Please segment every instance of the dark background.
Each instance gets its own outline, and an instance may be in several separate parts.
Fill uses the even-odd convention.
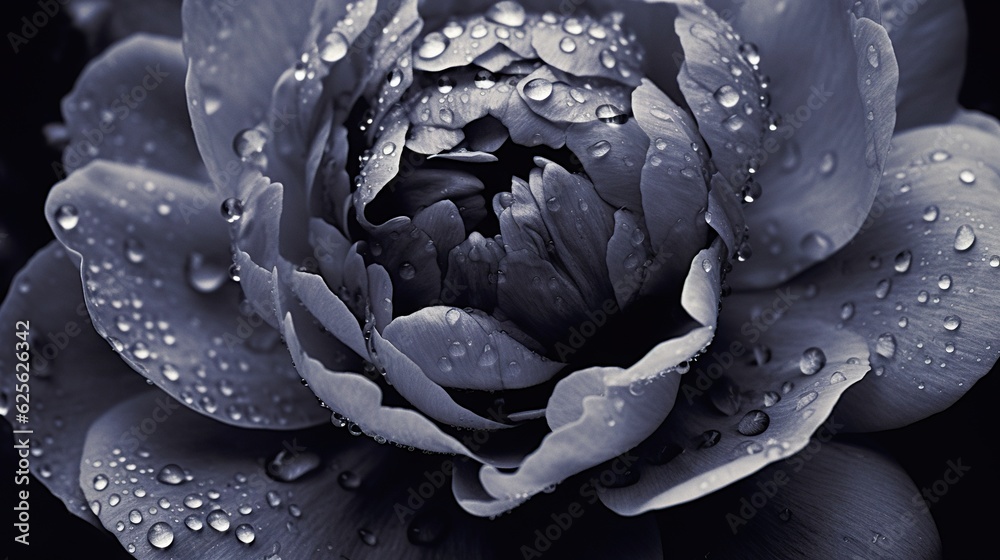
[[[13,57],[7,41],[0,47],[5,108],[0,125],[0,292],[5,294],[12,276],[36,250],[53,238],[43,217],[43,205],[48,190],[56,180],[51,164],[59,160],[59,154],[47,146],[41,131],[43,125],[60,120],[59,103],[93,53],[83,36],[73,28],[62,11]],[[931,510],[939,528],[947,558],[972,558],[994,548],[1000,502],[1000,458],[996,452],[998,422],[994,414],[1000,392],[1000,367],[978,382],[961,401],[944,412],[906,428],[873,435],[874,440],[892,453],[920,488],[930,485],[941,477],[948,460],[960,459],[972,469]],[[34,484],[32,488],[32,528],[30,552],[33,558],[62,558],[68,546],[77,552],[87,549],[89,558],[131,558],[110,535],[103,534],[66,512],[61,502]],[[1000,87],[996,78],[1000,53],[996,33],[995,0],[966,0],[970,29],[968,68],[960,100],[964,106],[1000,116]],[[8,505],[14,503],[10,474],[14,469],[9,424],[1,421],[0,479],[4,482],[0,507],[5,521],[0,522],[0,555],[22,556],[24,551],[12,549]],[[39,9],[35,1],[3,0],[2,32],[19,29],[18,19]],[[699,556],[696,535],[692,535],[690,550],[682,550],[680,557]],[[697,513],[699,502],[686,507],[690,513]],[[714,505],[703,500],[705,509]]]

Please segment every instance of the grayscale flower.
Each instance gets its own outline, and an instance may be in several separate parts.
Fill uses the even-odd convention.
[[[26,317],[36,335],[31,421],[42,458],[31,471],[77,514],[105,527],[136,557],[410,558],[664,557],[654,512],[697,499],[736,483],[753,495],[752,511],[720,512],[733,537],[710,545],[720,557],[938,557],[941,549],[934,523],[905,473],[884,455],[831,436],[901,427],[948,408],[997,362],[997,210],[999,127],[995,119],[957,106],[965,17],[959,2],[930,0],[914,11],[899,1],[561,1],[189,0],[183,6],[183,40],[142,34],[127,37],[90,65],[62,106],[70,138],[63,161],[69,176],[50,193],[45,212],[58,239],[24,269],[0,312],[6,325]],[[15,381],[7,375],[3,387],[5,417],[15,423]]]

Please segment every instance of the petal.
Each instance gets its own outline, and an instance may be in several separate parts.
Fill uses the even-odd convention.
[[[181,23],[181,0],[151,0],[140,5],[124,0],[70,0],[67,7],[76,26],[87,33],[92,35],[91,40],[102,44],[106,41],[116,42],[139,33],[147,33],[180,38],[182,34]]]
[[[147,389],[147,385],[112,352],[92,329],[75,267],[62,246],[54,242],[41,250],[16,277],[0,311],[0,320],[27,335],[26,345],[14,349],[31,353],[31,361],[15,362],[15,353],[9,353],[0,359],[0,365],[5,373],[0,390],[0,408],[14,430],[30,430],[32,456],[30,466],[32,474],[65,504],[69,511],[92,523],[96,521],[79,486],[79,464],[85,434],[91,423],[113,405]],[[29,402],[28,423],[15,423],[17,403]],[[25,331],[18,329],[22,321],[27,322]],[[22,392],[15,392],[16,383],[21,383]],[[30,394],[23,394],[30,385]],[[30,395],[30,401],[21,400]]]
[[[324,557],[363,558],[373,556],[405,559],[458,558],[497,560],[516,557],[537,544],[533,529],[552,522],[552,510],[566,511],[576,496],[556,495],[527,516],[489,521],[472,517],[458,510],[442,487],[462,459],[416,454],[323,429],[288,433],[250,432],[212,422],[186,410],[163,410],[153,394],[139,396],[107,412],[88,433],[80,481],[90,500],[99,501],[101,522],[138,558],[154,558],[166,552],[176,557],[219,559],[261,554],[291,558]],[[573,538],[562,539],[551,549],[562,557],[579,557],[587,550],[610,554],[617,550],[643,560],[663,557],[654,519],[620,519],[592,503],[574,502]],[[151,414],[166,419],[140,443],[134,438],[121,440],[122,426],[136,426],[151,422]],[[93,487],[97,476],[107,477],[108,485],[101,491]]]
[[[758,68],[759,56],[752,48],[738,42],[730,25],[705,6],[699,8],[681,5],[679,17],[674,22],[676,32],[684,48],[685,57],[678,79],[681,90],[698,123],[698,128],[712,152],[712,158],[721,173],[735,186],[742,186],[758,168],[765,132],[768,128],[769,111],[762,99],[764,91]],[[668,116],[664,110],[668,107],[661,107],[659,113]]]
[[[821,317],[866,339],[874,372],[844,396],[837,417],[855,430],[882,430],[906,425],[947,408],[988,372],[1000,354],[995,335],[1000,327],[995,311],[1000,299],[996,276],[1000,271],[1000,236],[994,223],[999,212],[997,190],[1000,185],[995,158],[1000,148],[1000,138],[962,125],[919,128],[896,137],[881,189],[871,213],[856,241],[822,264],[783,288],[794,294],[816,294],[796,304],[790,314],[800,317]],[[751,294],[734,299],[732,306],[746,308],[754,298]],[[829,335],[816,332],[817,341]]]
[[[395,319],[382,331],[385,338],[419,366],[431,380],[445,387],[493,391],[525,388],[543,383],[561,370],[564,364],[551,361],[527,348],[502,330],[502,325],[493,317],[481,312],[468,312],[452,307],[437,306],[422,309],[416,313]]]
[[[878,10],[874,2],[857,3],[844,0],[823,3],[819,8],[799,2],[781,4],[752,0],[742,4],[733,23],[736,30],[759,47],[761,70],[771,75],[772,110],[781,115],[783,124],[763,143],[764,153],[756,178],[765,188],[762,200],[744,209],[757,252],[748,263],[737,267],[729,279],[734,288],[771,285],[830,255],[855,236],[874,200],[895,120],[893,97],[898,77],[893,49],[884,29],[877,24]],[[849,9],[854,5],[865,13],[859,18]],[[806,50],[800,45],[815,45]]]
[[[82,167],[94,159],[104,159],[177,174],[196,181],[203,181],[208,177],[191,132],[191,124],[184,101],[184,80],[186,65],[180,41],[140,34],[115,45],[87,66],[71,93],[63,100],[62,109],[71,140],[63,152],[62,159],[66,174]]]
[[[632,515],[689,501],[720,489],[804,448],[815,430],[826,420],[841,394],[868,372],[867,349],[863,339],[849,332],[832,330],[832,325],[816,321],[775,318],[797,300],[778,291],[758,300],[757,314],[744,322],[742,315],[734,317],[726,306],[720,318],[719,337],[712,348],[691,368],[672,413],[639,452],[647,460],[635,485],[608,489],[600,495],[603,502],[620,514]],[[823,333],[824,338],[818,340],[814,333]]]
[[[271,104],[272,90],[280,74],[293,65],[309,28],[309,17],[316,0],[296,0],[292,2],[267,0],[237,7],[203,0],[185,2],[183,7],[184,51],[190,63],[187,78],[187,100],[198,146],[213,181],[226,192],[235,193],[241,163],[233,149],[233,140],[237,133],[262,123]]]
[[[326,413],[316,405],[313,395],[299,385],[297,376],[280,341],[279,333],[266,324],[252,300],[240,304],[240,289],[229,277],[230,256],[225,224],[204,187],[182,179],[132,167],[96,161],[53,188],[45,210],[58,240],[83,258],[81,268],[87,304],[97,330],[135,370],[186,405],[223,422],[276,429],[301,427],[325,421]]]
[[[401,436],[396,433],[406,434],[410,428],[401,429],[414,422],[386,421],[380,403],[382,393],[378,385],[352,371],[327,370],[344,362],[329,338],[317,340],[312,317],[323,317],[319,322],[338,340],[375,365],[369,373],[374,372],[377,380],[384,372],[386,381],[407,401],[436,420],[452,425],[478,429],[499,429],[507,426],[475,414],[459,405],[439,386],[429,379],[421,368],[381,336],[379,320],[389,321],[377,311],[367,318],[362,341],[358,340],[357,322],[348,316],[345,304],[327,289],[316,282],[317,276],[293,271],[286,265],[279,269],[280,279],[275,282],[280,314],[284,318],[282,330],[300,374],[311,383],[315,392],[326,404],[363,427],[388,439],[423,449],[445,451],[439,447],[423,447],[441,431],[426,418],[417,431],[423,439],[415,443],[412,436]],[[384,286],[368,292],[367,302],[391,301],[392,292],[377,293],[379,289],[391,287],[382,267],[371,265],[366,280]],[[293,305],[293,299],[283,291],[290,286],[303,305]],[[399,409],[400,414],[420,418],[415,411]]]
[[[678,553],[685,557],[706,557],[726,559],[780,558],[907,558],[930,560],[942,558],[941,543],[932,517],[917,488],[902,468],[887,456],[858,444],[830,440],[835,429],[826,424],[802,452],[786,460],[772,465],[734,485],[694,504],[678,506],[664,512],[665,540],[678,542]],[[705,518],[706,506],[719,514]],[[968,467],[952,461],[960,469]]]
[[[545,437],[538,449],[526,457],[515,472],[504,473],[491,466],[483,467],[479,476],[483,489],[497,500],[513,507],[516,502],[568,477],[625,453],[649,435],[667,416],[673,406],[681,379],[676,366],[696,355],[711,339],[714,330],[720,283],[721,243],[717,243],[697,255],[692,264],[682,299],[685,308],[702,326],[693,329],[685,335],[659,344],[630,368],[596,367],[577,371],[564,378],[556,385],[546,410],[546,418],[553,431]],[[714,266],[704,271],[702,260],[714,262]],[[476,510],[485,511],[482,503]]]
[[[947,122],[958,108],[958,96],[966,66],[966,48],[968,29],[963,3],[952,0],[924,0],[916,4],[902,0],[881,0],[881,24],[886,28],[894,49],[899,67],[899,87],[896,94],[897,114],[896,130],[900,131],[927,124]],[[936,45],[932,50],[924,47],[929,44]]]

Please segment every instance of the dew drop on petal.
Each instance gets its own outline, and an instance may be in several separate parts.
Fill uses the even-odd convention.
[[[75,228],[79,222],[79,213],[76,207],[72,205],[66,204],[58,207],[55,214],[55,218],[58,225],[63,231],[69,231]]]
[[[971,226],[966,224],[959,227],[956,232],[954,246],[957,251],[965,251],[971,248],[975,242],[976,238],[974,231]]]
[[[172,485],[179,485],[185,481],[185,477],[183,469],[179,466],[175,464],[168,464],[161,468],[161,469],[157,475],[157,480],[165,484]]]
[[[963,184],[970,185],[976,182],[976,177],[974,173],[970,170],[966,169],[959,173],[959,179]]]
[[[223,217],[228,223],[233,223],[241,219],[244,211],[243,202],[236,198],[227,198],[221,205],[220,210]]]
[[[949,290],[952,284],[952,279],[949,275],[945,274],[939,277],[938,283],[938,287],[942,290]]]
[[[933,205],[926,207],[923,213],[923,220],[927,222],[932,222],[936,221],[939,215],[939,210],[937,206]]]
[[[738,91],[730,85],[726,84],[717,89],[714,94],[714,97],[719,104],[726,108],[734,107],[740,101],[740,95]]]
[[[325,38],[319,54],[321,59],[325,62],[330,63],[336,62],[342,59],[347,54],[349,47],[346,37],[338,31],[333,31]]]
[[[227,514],[224,511],[216,509],[209,513],[206,518],[208,525],[217,531],[224,532],[228,530],[230,526],[230,521]]]
[[[904,273],[908,271],[911,265],[912,259],[912,252],[905,250],[896,255],[894,262],[894,270],[899,273]]]
[[[754,436],[763,433],[769,426],[770,419],[767,413],[759,410],[754,410],[749,412],[742,418],[738,424],[737,429],[742,435],[749,436]]]
[[[155,548],[160,549],[165,549],[173,543],[174,537],[174,533],[172,528],[167,522],[157,522],[151,526],[147,533],[147,538],[150,545]]]
[[[950,331],[955,331],[960,327],[961,323],[961,319],[957,316],[953,315],[945,316],[944,323],[944,328]]]
[[[535,78],[528,82],[524,87],[524,92],[527,97],[535,101],[543,101],[549,98],[553,92],[553,85],[550,81],[543,78]]]
[[[439,33],[430,33],[425,39],[419,48],[417,54],[424,59],[433,59],[443,54],[447,49],[449,44],[448,39]]]
[[[876,339],[876,353],[884,358],[891,359],[895,356],[896,348],[896,340],[893,334],[889,333],[883,333]]]
[[[185,518],[184,523],[190,530],[195,531],[200,531],[203,527],[203,523],[201,519],[197,516],[192,514]]]
[[[603,122],[613,124],[624,124],[628,119],[627,114],[617,106],[609,104],[603,104],[596,108],[595,114],[598,119]]]
[[[235,532],[237,539],[244,544],[251,544],[255,539],[256,535],[252,527],[248,524],[242,524],[236,527]]]
[[[826,357],[823,351],[816,347],[811,347],[804,351],[800,359],[799,366],[802,373],[806,375],[813,375],[822,369],[826,363]]]
[[[596,158],[600,158],[605,156],[611,151],[612,147],[609,141],[604,140],[600,140],[592,145],[588,148],[588,152],[592,157]]]

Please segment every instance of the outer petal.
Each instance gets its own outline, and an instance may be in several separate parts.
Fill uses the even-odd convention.
[[[538,449],[523,460],[515,473],[503,473],[491,466],[483,467],[479,476],[482,487],[478,499],[468,500],[470,485],[455,486],[456,495],[470,512],[485,515],[510,509],[526,498],[572,475],[616,457],[635,446],[660,424],[672,408],[680,378],[677,369],[678,364],[693,357],[710,341],[714,330],[720,283],[722,244],[718,242],[695,257],[681,300],[689,314],[702,325],[683,336],[660,344],[629,369],[593,367],[575,372],[559,382],[553,392],[546,410],[546,418],[553,431],[545,437]]]
[[[162,389],[191,407],[221,421],[242,425],[286,429],[323,422],[327,416],[307,390],[301,387],[277,332],[264,322],[253,302],[240,304],[240,288],[230,280],[228,245],[224,222],[203,187],[174,177],[116,164],[94,162],[54,188],[47,202],[46,213],[59,240],[83,259],[81,266],[87,304],[97,330],[130,365]]]
[[[902,0],[881,0],[882,23],[888,32],[896,54],[900,75],[897,93],[897,117],[896,130],[904,130],[922,125],[947,122],[958,108],[958,96],[966,66],[966,48],[968,29],[963,2],[952,0],[923,0],[915,3]],[[935,48],[927,48],[932,43]]]
[[[527,517],[490,521],[474,518],[458,510],[438,488],[461,460],[416,454],[326,430],[283,434],[245,431],[215,423],[183,409],[166,416],[166,425],[150,435],[139,449],[122,449],[121,427],[146,423],[157,406],[153,395],[141,395],[107,412],[88,433],[80,483],[90,499],[100,504],[100,521],[138,558],[156,558],[166,553],[179,558],[231,559],[262,556],[292,558],[435,558],[506,559],[521,556],[525,547],[535,547],[534,528],[551,522],[551,512],[577,496],[556,496]],[[573,535],[551,549],[561,557],[579,557],[588,550],[610,556],[616,549],[643,560],[663,557],[653,519],[634,520],[613,519],[595,506],[576,503],[573,511],[594,510],[574,523]],[[613,539],[601,528],[613,528]],[[101,476],[109,482],[95,487]]]
[[[181,51],[180,41],[139,34],[115,45],[86,68],[72,91],[63,101],[62,108],[71,140],[63,153],[63,163],[66,174],[82,167],[94,159],[104,159],[174,173],[199,181],[208,177],[191,133],[191,124],[186,110],[184,89],[186,62]]]
[[[773,284],[824,258],[847,243],[857,233],[875,197],[895,120],[893,97],[898,77],[893,48],[885,31],[878,23],[878,9],[873,0],[860,3],[844,0],[814,4],[806,2],[776,3],[764,0],[750,0],[742,4],[733,25],[745,40],[757,44],[762,70],[771,76],[772,109],[783,117],[781,126],[764,145],[764,156],[756,178],[765,190],[761,201],[745,208],[756,251],[754,257],[729,278],[735,288]]]
[[[31,474],[66,504],[69,511],[91,522],[96,522],[78,485],[80,459],[85,434],[91,423],[109,407],[147,389],[145,383],[120,360],[93,331],[82,296],[77,272],[62,246],[53,242],[39,252],[15,278],[11,290],[0,311],[0,320],[11,328],[20,330],[19,323],[25,320],[31,359],[23,365],[15,360],[15,353],[7,353],[0,360],[3,376],[0,386],[0,409],[15,430],[31,430]],[[24,401],[30,405],[27,423],[15,423],[16,406]],[[30,390],[28,402],[14,387],[26,382]]]
[[[988,372],[1000,353],[996,337],[1000,322],[995,311],[1000,301],[997,277],[1000,271],[1000,234],[995,223],[999,211],[996,155],[1000,149],[1000,138],[962,125],[920,128],[897,136],[877,202],[858,239],[828,261],[784,287],[793,294],[816,294],[793,307],[792,315],[838,321],[837,328],[863,335],[871,352],[874,373],[845,395],[837,416],[855,430],[876,430],[900,427],[947,408],[967,391],[978,378]],[[755,297],[749,294],[733,299],[733,309],[754,306]],[[818,342],[830,335],[815,333]]]
[[[233,140],[237,133],[263,122],[271,103],[272,89],[281,73],[293,65],[309,28],[309,15],[317,0],[258,0],[237,6],[208,0],[196,0],[183,3],[183,15],[185,38],[184,50],[189,62],[187,81],[188,104],[198,146],[214,182],[233,194],[241,165],[233,149]]]
[[[788,558],[842,558],[935,560],[942,557],[941,543],[933,520],[917,488],[902,468],[886,456],[857,444],[830,441],[832,428],[826,425],[800,454],[775,464],[697,504],[676,507],[664,512],[665,541],[678,543],[681,557],[705,557],[725,559]],[[707,517],[700,514],[712,506],[719,514]]]
[[[841,331],[825,332],[833,327],[828,323],[776,318],[797,300],[779,292],[760,299],[755,315],[743,323],[744,316],[732,317],[724,303],[717,343],[686,378],[678,402],[664,424],[644,444],[640,453],[649,465],[640,469],[637,484],[608,490],[601,496],[605,504],[621,514],[632,515],[693,500],[730,484],[779,459],[788,457],[806,446],[812,433],[825,421],[842,393],[865,375],[869,368],[865,358],[868,350],[861,337]],[[814,333],[824,333],[822,340],[813,340]]]

